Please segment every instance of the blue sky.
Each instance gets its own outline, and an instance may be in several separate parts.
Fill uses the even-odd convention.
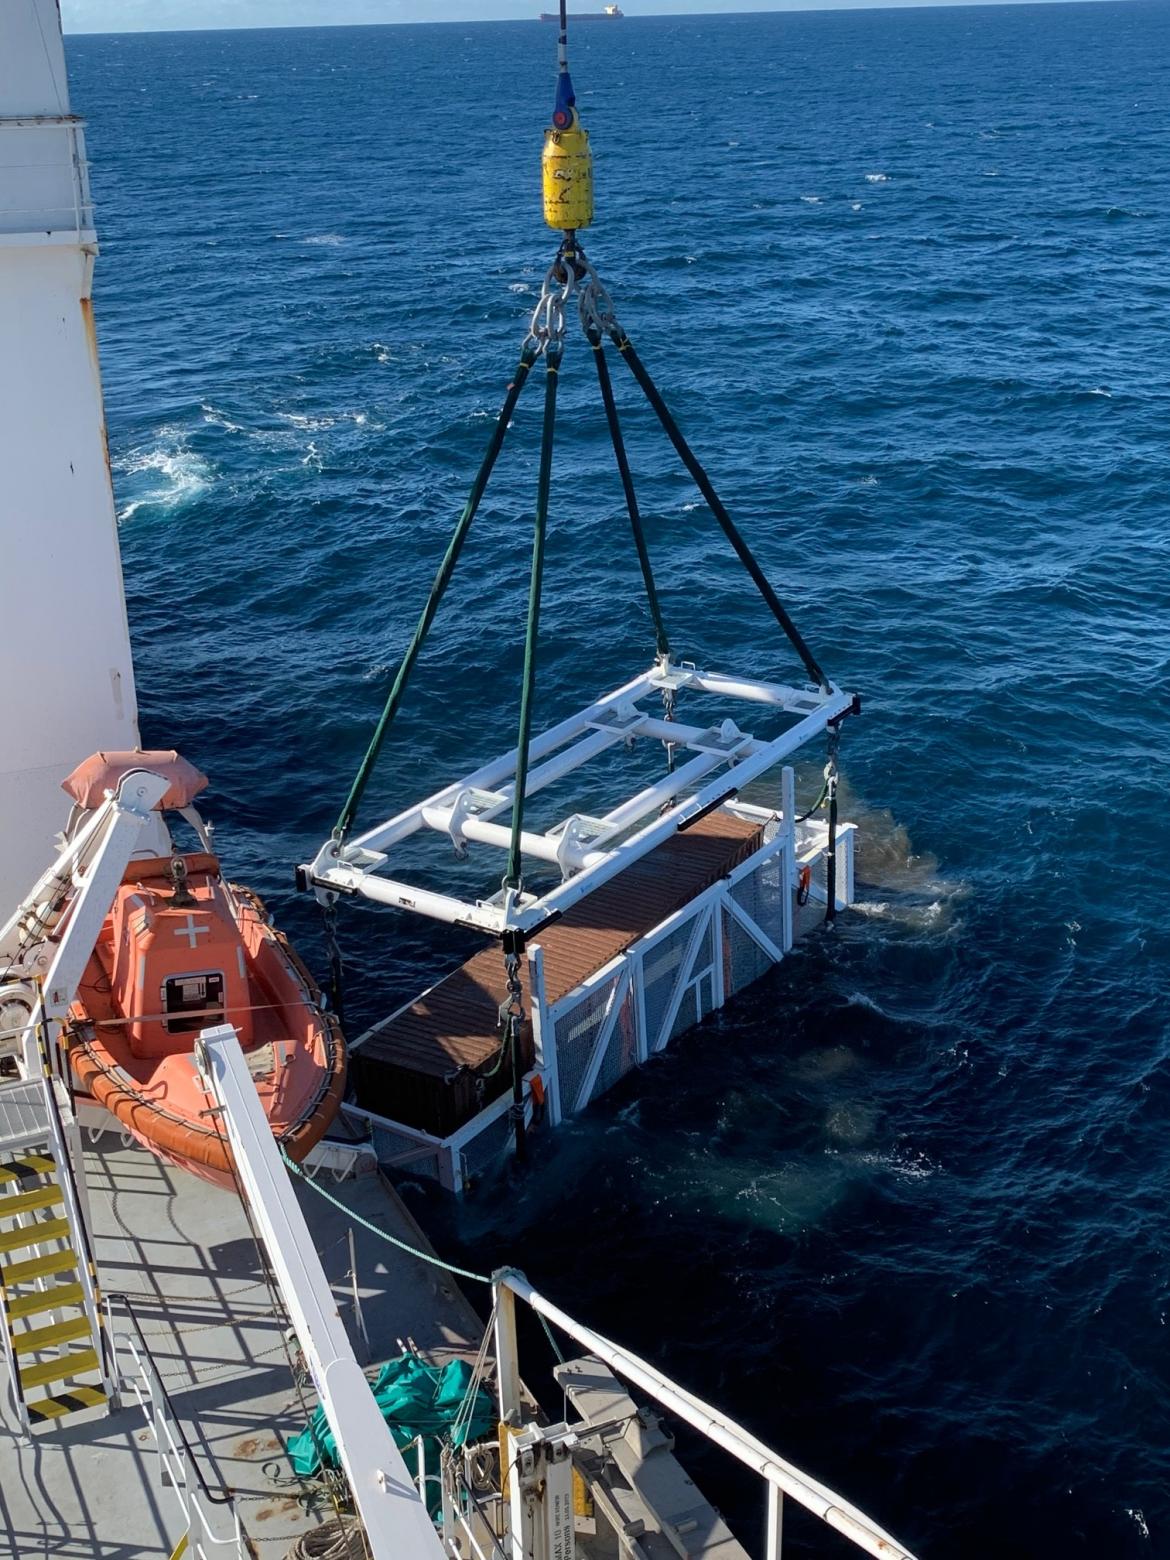
[[[542,9],[554,10],[554,0],[60,0],[65,29],[71,32],[377,23],[423,21],[453,21],[533,18]],[[791,0],[791,4],[769,0],[623,0],[628,15],[676,14],[694,12],[839,8],[875,4],[938,4],[941,0]],[[600,0],[570,0],[571,9],[600,9]]]

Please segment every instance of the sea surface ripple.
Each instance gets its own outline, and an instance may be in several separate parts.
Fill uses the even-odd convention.
[[[859,1502],[926,1556],[1170,1556],[1168,859],[1165,824],[1170,668],[1167,427],[1170,423],[1170,5],[1081,4],[638,20],[578,30],[572,62],[597,161],[598,219],[588,242],[633,337],[823,663],[866,701],[843,749],[849,808],[864,830],[862,905],[564,1133],[527,1181],[486,1189],[457,1214],[408,1189],[447,1246],[483,1264],[512,1259],[580,1315],[642,1350]],[[145,739],[182,749],[210,773],[222,851],[321,965],[315,909],[291,890],[291,868],[328,832],[469,483],[553,247],[537,207],[539,140],[551,106],[553,29],[522,23],[74,38],[68,44],[76,107],[87,115],[102,247],[95,291]],[[539,402],[529,398],[369,802],[370,818],[418,785],[506,748],[514,732]],[[653,647],[584,349],[566,360],[537,716],[572,707],[645,664]],[[787,675],[792,664],[624,376],[618,387],[677,649],[697,660]],[[342,925],[358,1019],[401,1001],[462,952],[436,929],[350,908]],[[688,1442],[697,1475],[748,1538],[759,1528],[759,1490]],[[798,1553],[828,1552],[793,1518]]]

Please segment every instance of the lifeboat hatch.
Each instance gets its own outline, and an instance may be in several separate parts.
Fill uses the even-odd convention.
[[[165,1029],[171,1034],[196,1032],[224,1018],[224,977],[222,971],[173,975],[163,982],[162,1001]]]

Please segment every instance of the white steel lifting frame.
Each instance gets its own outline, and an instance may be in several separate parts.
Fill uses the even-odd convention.
[[[331,839],[300,873],[326,903],[345,893],[497,935],[511,929],[526,933],[565,910],[803,746],[854,708],[854,697],[832,686],[828,692],[703,671],[689,665],[658,663],[532,740],[525,799],[570,775],[603,752],[641,738],[675,745],[691,754],[670,773],[601,814],[574,812],[542,834],[524,829],[520,841],[523,855],[559,868],[563,881],[540,895],[505,888],[487,899],[471,901],[380,875],[392,848],[426,828],[447,835],[461,856],[471,841],[507,851],[512,831],[496,819],[512,810],[518,754],[510,751],[347,842]],[[705,728],[661,719],[638,707],[646,697],[689,690],[762,706],[795,719],[781,734],[760,741],[728,719]]]

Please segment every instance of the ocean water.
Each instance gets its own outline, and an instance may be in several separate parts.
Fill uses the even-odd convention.
[[[1170,1556],[1167,1198],[1170,1178],[1166,793],[1169,673],[1170,6],[1092,4],[652,19],[578,30],[573,75],[597,154],[598,219],[588,243],[633,337],[808,638],[836,679],[866,696],[842,748],[848,810],[864,827],[859,910],[565,1131],[523,1183],[499,1182],[455,1213],[421,1187],[407,1193],[446,1248],[483,1265],[510,1259],[577,1313],[651,1355],[931,1556]],[[323,969],[315,906],[293,893],[290,872],[330,827],[475,466],[554,243],[539,219],[537,165],[552,89],[553,29],[512,24],[72,38],[74,103],[87,115],[102,247],[95,292],[145,738],[182,749],[210,773],[222,851]],[[514,730],[539,402],[528,398],[365,815],[506,746]],[[565,364],[537,718],[574,706],[645,664],[653,647],[583,346]],[[694,659],[789,674],[793,664],[626,379],[617,381],[676,648]],[[465,950],[438,929],[347,906],[341,922],[357,1022],[402,1000]],[[760,1492],[718,1456],[685,1443],[697,1475],[749,1540],[759,1532]],[[797,1554],[829,1549],[792,1518]]]

